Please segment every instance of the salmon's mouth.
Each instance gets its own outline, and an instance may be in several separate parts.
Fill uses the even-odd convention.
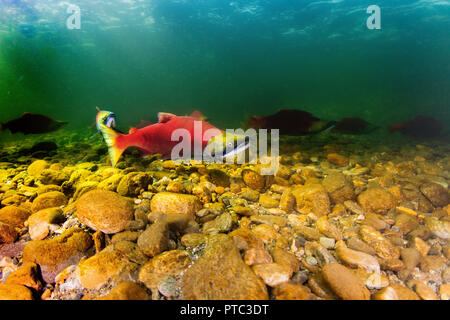
[[[228,136],[222,135],[215,137],[210,141],[205,149],[207,155],[206,159],[210,157],[214,159],[224,159],[233,156],[237,155],[249,148],[250,144],[250,137],[248,136],[233,135],[233,136],[228,135]]]

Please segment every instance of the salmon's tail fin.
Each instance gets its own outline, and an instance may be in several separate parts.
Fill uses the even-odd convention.
[[[117,142],[117,138],[122,135],[122,134],[114,129],[114,125],[110,125],[115,123],[115,117],[114,113],[107,111],[101,111],[97,114],[96,123],[97,129],[101,132],[105,141],[107,145],[111,163],[113,167],[115,167],[121,155],[125,151],[126,147],[118,146]]]

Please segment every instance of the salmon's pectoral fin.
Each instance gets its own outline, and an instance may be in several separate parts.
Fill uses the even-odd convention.
[[[158,114],[158,121],[159,123],[163,123],[167,122],[176,117],[176,115],[174,114],[161,112],[159,113]]]

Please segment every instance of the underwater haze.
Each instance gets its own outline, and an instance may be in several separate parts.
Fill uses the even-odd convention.
[[[248,114],[269,115],[282,108],[306,110],[321,118],[337,120],[347,116],[357,116],[384,127],[393,122],[407,120],[418,114],[430,115],[449,123],[450,53],[450,0],[341,0],[307,1],[277,0],[138,0],[104,1],[0,0],[0,123],[16,117],[27,111],[46,114],[56,119],[69,122],[72,127],[87,127],[93,124],[97,107],[116,112],[119,127],[126,128],[143,120],[155,121],[157,111],[170,112],[182,115],[199,109],[216,125],[229,128],[240,127]],[[381,10],[381,29],[369,29],[367,7],[377,5]],[[72,5],[80,9],[80,28],[68,29]]]

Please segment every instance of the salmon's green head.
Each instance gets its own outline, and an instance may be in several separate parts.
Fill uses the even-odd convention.
[[[109,111],[100,110],[97,115],[96,118],[96,123],[97,129],[103,133],[104,127],[111,128],[115,128],[116,122],[116,118],[114,113]]]

